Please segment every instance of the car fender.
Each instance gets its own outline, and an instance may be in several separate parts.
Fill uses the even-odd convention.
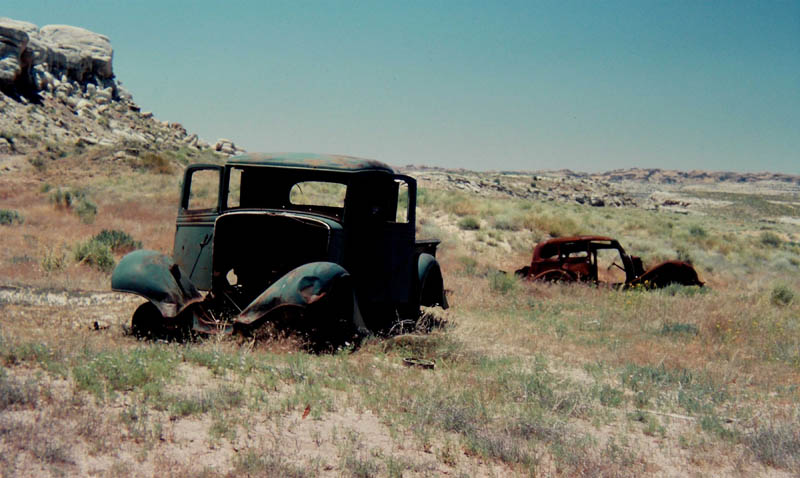
[[[268,318],[271,313],[289,307],[307,309],[321,302],[334,303],[348,308],[345,314],[350,314],[353,327],[362,335],[369,334],[360,312],[351,281],[351,276],[344,268],[337,264],[329,262],[312,262],[298,267],[289,272],[271,285],[255,299],[233,320],[238,327],[254,327]],[[325,311],[330,315],[334,315],[336,311]]]
[[[438,305],[445,309],[449,307],[446,297],[443,284],[443,280],[440,265],[432,254],[422,253],[418,259],[418,280],[420,296],[420,305],[425,306],[433,306]]]
[[[136,250],[123,257],[113,271],[111,279],[111,288],[116,291],[137,294],[147,299],[155,305],[163,316],[168,318],[176,316],[190,305],[203,299],[202,295],[190,280],[187,274],[167,256],[159,252],[150,250]]]
[[[673,283],[675,283],[686,286],[698,286],[702,287],[704,284],[699,278],[697,272],[690,263],[682,261],[673,260],[663,262],[649,269],[643,274],[635,280],[631,282],[630,286],[642,285],[649,288],[661,288]]]

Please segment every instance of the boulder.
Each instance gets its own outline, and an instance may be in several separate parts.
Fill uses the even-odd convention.
[[[29,55],[25,55],[29,41],[29,36],[22,27],[23,22],[20,22],[5,18],[0,18],[0,82],[4,85],[9,86],[19,81],[22,76],[27,73],[25,70],[25,63],[28,62],[28,68],[32,60]]]
[[[44,43],[52,49],[52,56],[49,62],[52,69],[64,71],[72,79],[82,82],[92,77],[105,78],[113,78],[113,72],[112,64],[113,52],[108,37],[90,31],[79,27],[64,25],[49,25],[41,28],[39,34]]]
[[[40,28],[33,24],[0,17],[0,86],[8,87],[14,86],[20,89],[38,91],[48,89],[49,84],[58,84],[73,81],[83,84],[90,82],[103,82],[114,78],[112,65],[113,51],[107,37],[82,28],[64,25],[51,25]]]

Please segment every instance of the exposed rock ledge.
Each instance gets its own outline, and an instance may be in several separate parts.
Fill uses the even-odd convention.
[[[112,62],[113,51],[108,37],[78,27],[65,25],[50,25],[39,28],[31,23],[0,17],[0,87],[9,95],[34,95],[41,91],[52,91],[64,84],[75,82],[83,86],[93,84],[99,95],[108,97],[108,101],[119,96],[120,90],[114,79]]]
[[[202,150],[210,149],[226,156],[245,151],[229,140],[222,139],[211,145],[189,132],[180,124],[159,121],[149,112],[142,112],[131,96],[115,78],[113,67],[113,50],[108,37],[79,27],[64,25],[49,25],[40,28],[31,23],[0,17],[0,133],[0,160],[3,155],[26,154],[48,143],[110,146],[121,145],[126,149],[171,150],[183,148]]]

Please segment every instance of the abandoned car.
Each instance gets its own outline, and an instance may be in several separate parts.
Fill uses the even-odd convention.
[[[676,260],[662,262],[645,271],[640,257],[628,255],[617,240],[603,236],[576,236],[551,239],[540,243],[534,249],[531,264],[516,271],[517,275],[533,281],[563,281],[606,282],[623,287],[641,286],[647,288],[661,288],[673,283],[702,286],[695,269],[690,263]]]
[[[137,294],[149,300],[138,308],[132,318],[132,332],[140,337],[182,331],[213,333],[251,330],[268,321],[282,321],[299,330],[313,331],[324,340],[331,341],[386,330],[399,320],[417,320],[422,306],[447,306],[441,270],[435,256],[438,241],[415,239],[416,180],[396,173],[386,163],[343,156],[294,153],[277,154],[253,153],[230,157],[225,165],[197,164],[188,166],[184,174],[172,258],[155,251],[137,250],[125,256],[112,273],[112,290]]]

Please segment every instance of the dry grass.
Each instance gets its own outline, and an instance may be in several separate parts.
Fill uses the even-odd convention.
[[[730,217],[710,211],[704,218],[630,209],[604,209],[483,197],[427,189],[422,193],[419,234],[444,238],[439,255],[453,308],[446,313],[447,326],[424,335],[410,334],[387,340],[368,340],[359,349],[331,355],[308,355],[287,342],[262,344],[226,339],[180,344],[138,342],[123,331],[139,300],[110,296],[98,301],[56,292],[51,306],[0,301],[0,466],[6,474],[128,476],[526,476],[756,475],[791,476],[800,461],[797,430],[800,369],[799,231],[793,226]],[[1,208],[20,212],[25,222],[2,226],[4,249],[0,254],[2,285],[98,290],[108,289],[108,274],[75,262],[70,252],[105,229],[123,231],[146,247],[167,252],[171,249],[180,172],[135,171],[104,154],[94,159],[65,157],[15,175],[0,176]],[[528,284],[497,272],[524,266],[537,239],[581,232],[613,235],[650,262],[686,254],[693,258],[708,286],[703,290],[674,287],[655,292],[621,291],[583,285]],[[52,207],[42,184],[86,190],[99,209],[92,225],[73,214]],[[401,359],[412,356],[435,361],[434,371],[404,367]],[[466,216],[476,219],[481,229],[459,227]],[[111,327],[93,331],[94,321]]]

